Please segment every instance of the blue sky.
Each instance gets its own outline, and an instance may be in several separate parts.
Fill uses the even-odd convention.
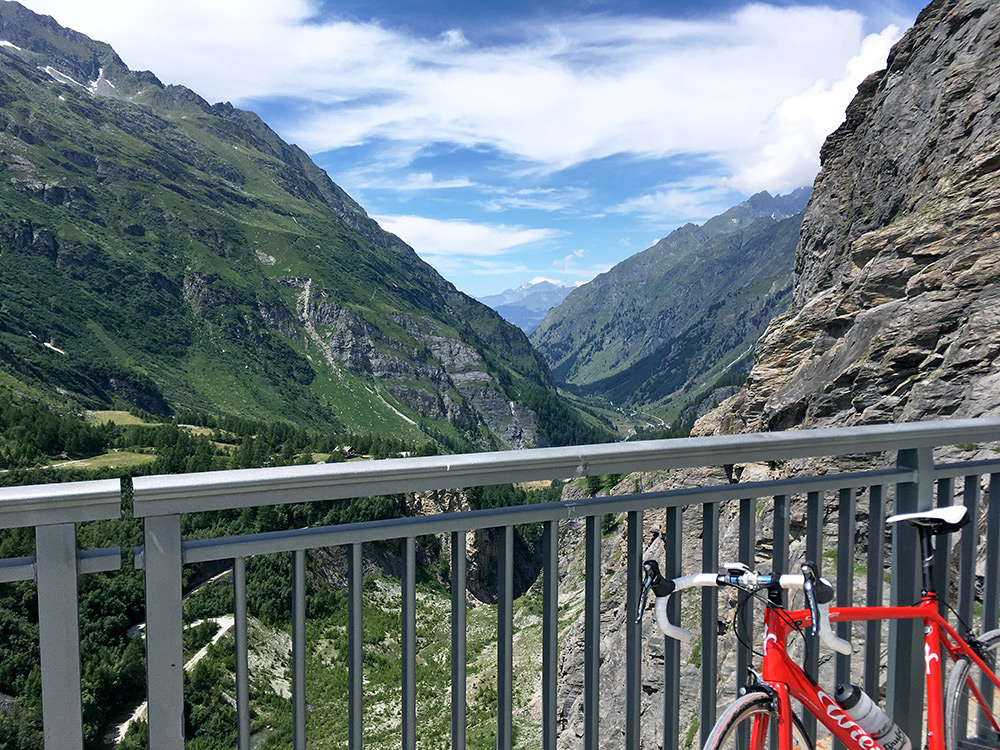
[[[462,290],[480,297],[542,277],[573,285],[590,279],[689,221],[701,222],[761,189],[782,194],[814,180],[822,139],[842,121],[844,109],[864,75],[883,67],[888,49],[913,22],[923,2],[846,0],[753,3],[710,0],[679,2],[672,0],[508,0],[504,3],[408,0],[25,0],[25,6],[114,46],[130,68],[152,70],[163,82],[186,85],[211,101],[227,101],[260,114],[282,137],[301,146],[387,230],[397,234]]]

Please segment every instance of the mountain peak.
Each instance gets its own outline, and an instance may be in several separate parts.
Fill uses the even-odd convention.
[[[560,304],[573,289],[552,280],[539,277],[515,289],[508,289],[499,294],[482,297],[478,300],[491,307],[507,320],[529,334],[534,331],[550,309]]]

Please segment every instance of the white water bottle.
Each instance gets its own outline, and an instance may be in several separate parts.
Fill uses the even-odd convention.
[[[850,718],[875,739],[884,750],[911,750],[911,741],[902,730],[860,687],[850,684],[840,684],[836,687],[835,698]]]

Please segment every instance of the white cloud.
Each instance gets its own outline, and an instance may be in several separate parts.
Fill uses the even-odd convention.
[[[578,187],[548,188],[529,188],[512,190],[499,186],[493,189],[489,200],[476,203],[485,210],[495,212],[513,209],[526,209],[546,211],[566,211],[586,200],[591,194],[589,190]]]
[[[811,147],[788,136],[797,123],[822,131],[840,106],[843,83],[878,56],[862,46],[863,20],[858,13],[819,6],[778,7],[752,3],[735,12],[694,21],[657,18],[591,17],[508,33],[508,43],[479,49],[457,28],[433,38],[419,38],[372,23],[317,19],[315,0],[176,0],[170,3],[115,0],[27,0],[32,9],[54,15],[62,23],[112,43],[130,66],[152,69],[166,81],[190,85],[208,98],[244,102],[273,96],[308,100],[297,122],[287,123],[283,131],[313,153],[378,141],[393,144],[453,143],[463,147],[492,149],[549,171],[620,153],[645,157],[689,153],[719,153],[739,173],[733,183],[750,184],[753,172],[780,180],[799,173]],[[846,61],[859,67],[845,77]]]
[[[474,187],[474,183],[466,177],[459,177],[448,179],[438,179],[430,172],[410,173],[402,179],[397,179],[383,174],[379,175],[369,172],[362,174],[358,172],[352,172],[355,178],[353,184],[360,189],[385,189],[403,191],[411,191],[436,189],[450,189]]]
[[[471,258],[456,256],[438,256],[430,254],[422,257],[441,273],[447,277],[451,278],[449,274],[462,275],[470,277],[487,277],[516,275],[521,276],[532,271],[527,265],[521,263],[501,262],[490,261],[482,258]],[[485,288],[476,294],[486,294],[495,292],[495,289]]]
[[[567,280],[563,282],[576,286],[591,280],[598,275],[608,271],[615,265],[611,263],[598,263],[582,264],[578,263],[588,253],[583,249],[577,249],[563,258],[552,262],[550,270]]]
[[[354,105],[325,108],[302,121],[295,134],[306,146],[320,151],[378,138],[450,142],[469,147],[487,146],[551,170],[619,153],[656,157],[684,152],[736,152],[753,144],[755,133],[765,126],[776,104],[822,79],[840,75],[844,61],[857,53],[863,20],[855,13],[818,8],[777,9],[766,6],[752,6],[711,23],[655,19],[585,20],[548,28],[544,33],[502,49],[445,48],[428,41],[400,40],[400,60],[410,53],[409,63],[394,71],[392,82],[374,75],[368,90],[385,91],[385,98],[356,101]],[[352,95],[340,86],[340,96]]]
[[[786,99],[777,106],[765,129],[766,143],[749,153],[755,160],[739,168],[727,184],[741,191],[753,193],[763,189],[782,191],[810,183],[819,169],[819,150],[823,140],[843,122],[846,108],[855,94],[858,86],[868,74],[884,67],[890,48],[902,35],[897,26],[889,26],[880,33],[867,36],[863,41],[860,52],[846,63],[843,77],[832,82],[820,80],[798,95]]]
[[[449,256],[482,257],[501,255],[528,244],[535,243],[558,236],[559,232],[549,229],[535,229],[502,225],[480,224],[462,221],[447,221],[418,216],[399,215],[373,217],[386,230],[398,236],[426,259],[431,256],[438,258]]]
[[[680,223],[693,222],[698,223],[714,216],[740,200],[722,181],[703,178],[693,178],[686,180],[662,184],[655,191],[625,201],[611,208],[613,213],[637,216],[648,223],[658,226],[673,227]]]

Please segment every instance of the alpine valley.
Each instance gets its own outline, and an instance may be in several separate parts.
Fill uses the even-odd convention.
[[[0,379],[8,390],[44,396],[71,409],[130,409],[161,416],[184,411],[295,424],[329,432],[391,434],[415,444],[443,444],[453,449],[515,447],[589,441],[609,435],[600,423],[559,399],[547,366],[522,332],[485,306],[457,291],[398,238],[384,231],[300,149],[284,142],[255,115],[224,103],[211,105],[186,87],[162,85],[152,73],[130,71],[113,49],[7,1],[0,4],[0,344]]]
[[[531,337],[549,366],[522,332],[445,281],[399,239],[384,232],[298,148],[286,144],[257,117],[129,70],[110,48],[0,0],[0,419],[32,399],[71,410],[128,408],[146,418],[193,411],[356,434],[382,432],[451,450],[610,440],[602,421],[559,397],[556,381],[589,403],[605,400],[682,422],[731,388],[736,393],[693,425],[698,435],[1000,414],[1000,268],[996,224],[1000,203],[1000,8],[995,0],[933,0],[890,54],[887,68],[863,82],[842,126],[827,139],[814,191],[756,195],[701,226],[687,225],[565,298]],[[763,480],[802,472],[801,461],[606,476],[542,488],[494,487],[190,515],[183,532],[190,538],[240,534],[417,514]],[[145,747],[141,722],[123,728],[146,684],[142,642],[127,635],[143,618],[141,573],[127,564],[116,575],[80,578],[86,749],[104,747],[104,731],[122,729],[121,750]],[[329,666],[347,652],[346,558],[342,550],[318,551],[308,560],[310,748],[347,746],[346,670]],[[291,746],[288,685],[291,560],[282,555],[253,555],[247,562],[259,748]],[[399,554],[389,545],[371,544],[364,562],[365,710],[392,719],[365,747],[397,747],[401,684]],[[42,748],[36,592],[27,582],[0,586],[0,749]],[[449,551],[442,540],[419,538],[420,739],[428,748],[448,745]],[[559,524],[559,749],[582,745],[585,660],[585,521],[578,515]],[[470,612],[468,748],[496,746],[496,606],[489,603],[500,547],[484,533],[468,546]],[[530,660],[542,647],[538,528],[518,527],[514,652],[527,655],[516,667],[517,746],[538,745],[541,673]],[[235,742],[233,640],[220,642],[188,677],[189,748],[231,747]],[[625,526],[609,513],[600,537],[600,682],[623,686],[627,648]],[[187,566],[185,606],[192,651],[209,641],[217,627],[207,619],[233,613],[232,586],[223,572]],[[663,747],[663,640],[642,637],[641,747]],[[142,544],[139,521],[127,513],[119,524],[80,524],[82,548]],[[599,748],[623,746],[624,690],[600,695]],[[682,528],[685,574],[700,566],[701,508],[692,505]],[[123,427],[148,431],[164,470],[202,470],[171,458],[172,424]],[[681,695],[698,695],[702,644],[697,639],[682,650]],[[663,553],[664,511],[646,510],[643,543],[649,556]],[[0,559],[33,554],[31,528],[0,534]],[[736,559],[735,509],[721,513],[720,559]],[[735,637],[720,644],[720,690],[732,694]],[[685,700],[680,747],[690,748],[700,728],[694,707]],[[995,457],[995,444],[955,446],[962,461]],[[770,509],[757,515],[758,551],[769,554]],[[227,459],[235,462],[264,431],[253,429]],[[852,457],[855,466],[882,468],[883,456]],[[791,527],[800,545],[805,516],[797,509]],[[858,517],[857,553],[869,533],[866,518]],[[701,610],[691,597],[686,622],[697,622]]]
[[[584,397],[600,397],[632,412],[649,413],[663,426],[662,415],[687,432],[699,411],[721,395],[730,395],[745,378],[754,344],[773,316],[785,308],[791,299],[793,258],[810,189],[801,188],[781,197],[761,192],[699,226],[688,224],[570,293],[559,306],[549,311],[531,339],[548,361],[559,384]]]

